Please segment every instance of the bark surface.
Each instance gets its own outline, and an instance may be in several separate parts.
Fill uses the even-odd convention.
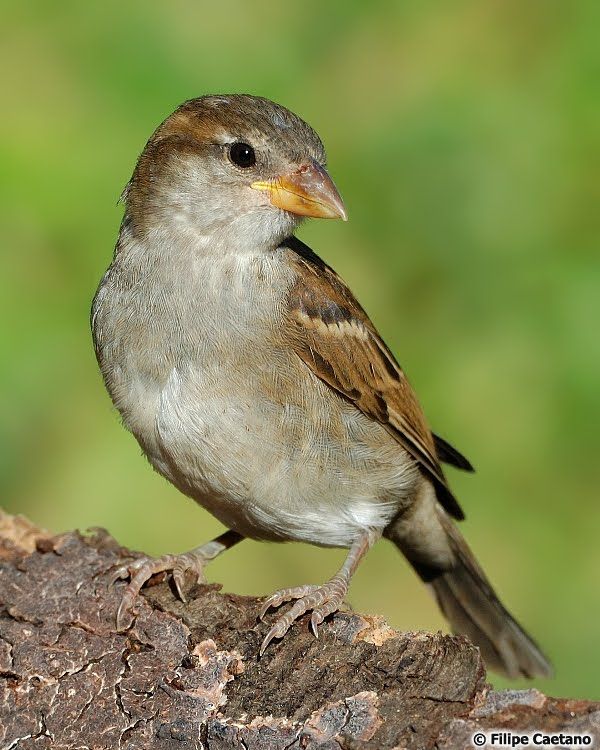
[[[261,659],[256,654],[274,616],[257,625],[258,599],[220,592],[217,585],[196,586],[186,606],[175,597],[168,580],[155,580],[139,599],[135,621],[127,632],[115,633],[115,617],[124,583],[109,584],[113,570],[134,556],[102,530],[85,535],[73,531],[53,538],[22,518],[0,513],[0,750],[99,749],[155,750],[298,749],[318,750],[408,748],[470,748],[474,733],[496,730],[594,733],[600,739],[600,703],[549,698],[535,690],[496,692],[489,688],[478,650],[463,637],[429,633],[394,631],[381,618],[342,612],[321,626],[318,641],[309,633],[306,617],[280,642],[273,643]]]

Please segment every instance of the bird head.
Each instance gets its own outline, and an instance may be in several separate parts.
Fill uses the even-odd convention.
[[[220,95],[202,97],[185,102],[157,128],[142,153],[124,196],[129,216],[138,232],[159,227],[184,228],[201,236],[233,239],[238,247],[246,243],[254,247],[276,244],[291,233],[304,217],[347,218],[342,199],[325,168],[325,152],[321,140],[312,128],[294,113],[267,99],[246,95]]]

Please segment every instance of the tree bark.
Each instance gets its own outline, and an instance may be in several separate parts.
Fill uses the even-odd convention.
[[[257,624],[258,599],[221,593],[217,585],[196,586],[185,605],[174,596],[169,580],[153,580],[138,599],[136,620],[127,632],[115,633],[115,615],[125,583],[110,584],[111,571],[134,556],[101,529],[84,535],[74,531],[53,537],[23,519],[0,513],[0,748],[24,750],[102,749],[153,750],[297,749],[471,748],[473,733],[500,730],[513,733],[540,731],[600,734],[600,703],[549,698],[537,691],[491,691],[478,650],[466,638],[435,633],[393,631],[380,617],[341,612],[322,625],[318,641],[309,632],[306,618],[296,624],[282,641],[271,644],[261,659],[256,654],[271,620]]]

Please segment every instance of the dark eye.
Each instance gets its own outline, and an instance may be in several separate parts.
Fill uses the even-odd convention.
[[[252,146],[246,143],[240,142],[234,142],[229,149],[229,156],[232,162],[239,167],[244,168],[248,168],[254,166],[256,162],[255,152]]]

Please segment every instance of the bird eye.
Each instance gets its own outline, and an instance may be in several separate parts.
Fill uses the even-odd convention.
[[[253,147],[246,143],[242,142],[234,142],[229,149],[229,156],[232,162],[237,166],[243,168],[248,168],[254,166],[256,162],[256,156]]]

